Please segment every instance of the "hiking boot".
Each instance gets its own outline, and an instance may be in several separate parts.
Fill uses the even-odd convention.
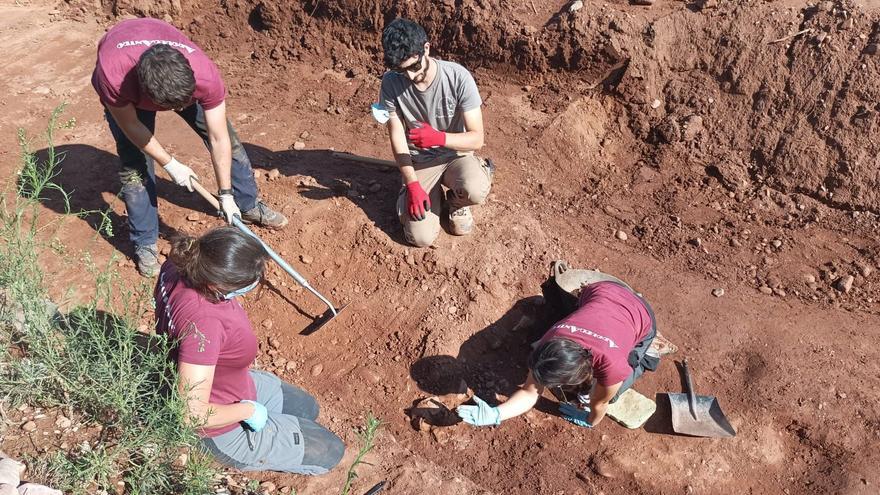
[[[658,358],[666,355],[670,355],[676,353],[678,349],[678,346],[674,344],[658,332],[655,337],[646,353],[646,355]]]
[[[263,202],[258,200],[255,207],[247,211],[242,213],[242,221],[247,224],[254,224],[273,229],[280,229],[287,225],[288,219],[281,213],[273,210]]]
[[[469,207],[465,206],[454,210],[450,208],[449,217],[450,230],[453,235],[461,236],[470,234],[472,232],[474,224],[474,219]]]
[[[466,206],[458,208],[454,208],[451,204],[455,197],[455,193],[450,188],[445,195],[445,205],[448,209],[448,217],[451,234],[461,236],[470,234],[473,229],[474,221],[470,208]]]
[[[154,277],[159,274],[160,266],[157,247],[154,243],[153,245],[136,246],[135,251],[136,264],[138,271],[142,276],[150,278]]]

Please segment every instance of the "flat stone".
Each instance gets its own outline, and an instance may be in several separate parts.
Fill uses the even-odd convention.
[[[269,329],[273,328],[273,321],[274,320],[266,318],[268,319],[263,320],[261,324],[264,328]],[[272,344],[272,340],[270,340],[270,345],[273,345],[273,347],[278,348]]]
[[[621,395],[615,403],[609,405],[606,411],[607,415],[612,419],[627,428],[634,429],[641,427],[650,417],[656,410],[656,403],[633,389],[629,389]]]
[[[32,432],[36,430],[37,426],[35,422],[33,421],[28,421],[22,425],[22,429],[26,432]]]
[[[306,147],[305,143],[302,141],[296,141],[292,146],[294,150],[304,150]]]
[[[310,256],[305,254],[300,256],[300,260],[305,264],[310,264],[313,262],[313,258]]]
[[[314,366],[313,366],[311,370],[311,375],[316,377],[317,376],[321,374],[323,370],[323,366],[322,364],[318,364]]]

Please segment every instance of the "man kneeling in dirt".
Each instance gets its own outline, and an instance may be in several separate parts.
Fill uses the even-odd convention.
[[[619,398],[645,370],[654,371],[659,364],[660,355],[674,352],[675,348],[663,338],[654,345],[657,331],[653,310],[645,300],[622,282],[602,273],[604,280],[589,284],[582,288],[575,311],[552,326],[536,344],[529,358],[528,365],[530,372],[525,384],[504,403],[495,408],[474,395],[475,405],[462,405],[456,409],[463,421],[476,426],[497,425],[502,421],[526,413],[536,404],[546,386],[561,400],[560,411],[565,419],[579,426],[591,428],[599,424],[605,416],[607,407]]]
[[[174,110],[201,137],[210,151],[219,191],[219,201],[224,215],[230,224],[234,215],[239,215],[243,221],[278,229],[286,225],[287,219],[260,201],[249,158],[226,116],[225,102],[226,90],[218,69],[202,50],[170,24],[156,19],[144,18],[124,21],[111,28],[99,42],[96,66],[92,76],[92,83],[100,98],[121,162],[122,195],[127,209],[129,229],[139,272],[145,276],[155,276],[159,269],[157,242],[159,230],[155,179],[153,161],[160,163],[177,184],[193,191],[191,180],[197,177],[193,170],[170,155],[154,136],[156,111]]]
[[[396,19],[385,28],[382,40],[385,64],[390,69],[382,79],[380,101],[388,113],[387,127],[395,159],[400,169],[404,185],[399,195],[397,209],[408,242],[419,247],[426,247],[432,244],[440,232],[440,219],[443,203],[443,186],[449,189],[446,195],[450,232],[455,235],[467,235],[473,230],[474,220],[469,206],[483,204],[489,194],[494,167],[491,162],[473,155],[484,143],[481,98],[472,75],[460,65],[431,57],[426,33],[421,26],[407,19]]]

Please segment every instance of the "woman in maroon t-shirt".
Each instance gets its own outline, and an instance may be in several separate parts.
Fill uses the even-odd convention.
[[[183,236],[175,240],[168,261],[163,264],[154,293],[158,331],[177,340],[172,357],[178,364],[180,393],[186,396],[189,415],[192,422],[199,425],[203,444],[220,462],[241,470],[270,470],[309,474],[323,474],[339,463],[344,452],[344,445],[336,435],[316,423],[318,404],[309,394],[269,373],[249,369],[257,354],[257,340],[246,313],[236,298],[255,288],[262,278],[267,254],[257,241],[232,227],[221,227],[210,231],[198,239]]]
[[[650,351],[657,332],[652,309],[645,300],[622,282],[613,279],[592,283],[582,288],[576,310],[552,326],[536,345],[529,358],[529,375],[525,384],[504,403],[494,408],[475,395],[476,405],[459,405],[458,414],[466,422],[475,426],[498,425],[502,421],[525,413],[535,405],[544,388],[573,391],[573,396],[564,398],[559,410],[564,418],[580,426],[591,428],[603,420],[608,405],[616,400],[646,370],[655,370],[659,362],[659,354]],[[578,399],[585,408],[569,403],[568,399]]]

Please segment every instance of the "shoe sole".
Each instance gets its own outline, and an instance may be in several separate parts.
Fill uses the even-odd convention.
[[[285,218],[285,220],[282,224],[278,225],[271,225],[262,223],[255,221],[244,219],[241,221],[247,225],[255,225],[273,230],[279,230],[284,228],[289,223],[289,219]]]

